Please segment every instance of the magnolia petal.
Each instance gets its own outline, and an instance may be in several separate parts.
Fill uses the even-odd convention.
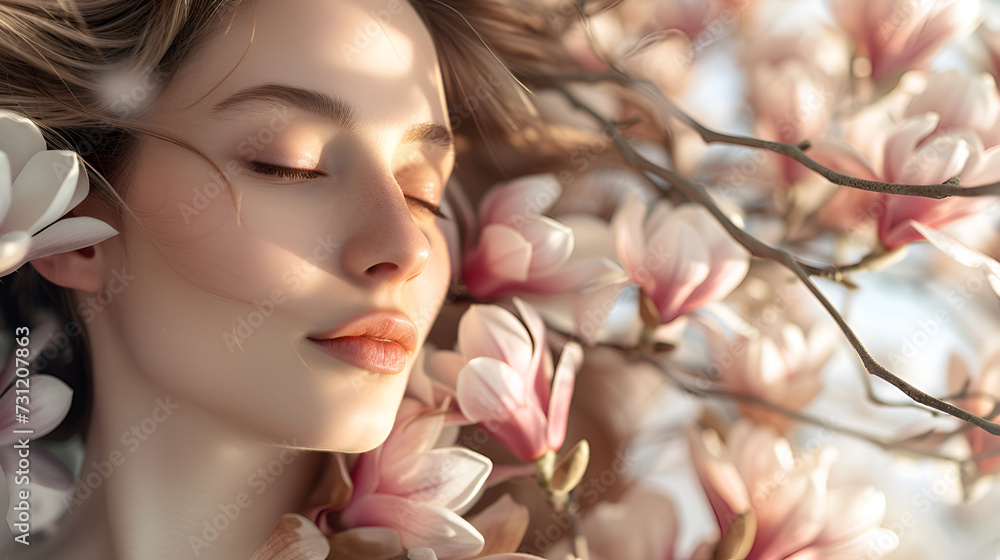
[[[528,528],[530,520],[530,515],[527,507],[514,501],[509,494],[505,494],[486,508],[470,517],[469,521],[484,537],[485,545],[480,557],[495,554],[515,551],[520,545]]]
[[[408,549],[423,547],[432,548],[442,560],[462,560],[479,553],[484,545],[483,537],[471,524],[455,513],[443,507],[416,502],[401,497],[382,494],[372,494],[353,503],[342,512],[341,520],[347,527],[387,527],[397,531],[404,546]]]
[[[61,422],[68,412],[71,404],[73,391],[62,381],[50,375],[36,375],[28,378],[31,392],[27,415],[28,421],[20,424],[15,417],[17,412],[14,391],[9,391],[0,398],[0,447],[11,445],[17,442],[17,435],[11,432],[15,429],[26,429],[33,430],[32,438],[38,438],[50,432]]]
[[[569,410],[573,395],[576,375],[583,362],[583,351],[581,346],[574,342],[569,342],[564,346],[553,378],[551,398],[546,411],[548,424],[547,433],[547,441],[550,449],[557,450],[561,448],[565,439],[568,421]]]
[[[1,225],[10,207],[12,192],[11,194],[12,178],[9,157],[2,151],[0,151],[0,223]]]
[[[918,222],[911,220],[910,225],[920,233],[929,242],[957,262],[971,268],[978,268],[984,272],[995,292],[1000,296],[1000,262],[968,247],[952,237]]]
[[[506,448],[522,460],[531,461],[542,455],[546,450],[545,429],[546,421],[537,398],[531,387],[526,386],[522,377],[507,364],[491,358],[475,358],[466,365],[460,374],[456,392],[461,410],[469,419],[477,422]]]
[[[468,449],[457,447],[451,447],[431,450],[405,459],[383,470],[379,493],[390,494],[433,505],[441,506],[453,511],[463,508],[476,496],[492,470],[492,462],[487,458]]]
[[[540,403],[547,403],[548,397],[550,380],[548,374],[552,368],[540,372],[540,368],[544,369],[543,359],[548,350],[545,342],[546,326],[540,314],[534,308],[519,298],[514,298],[513,302],[526,326],[532,341],[532,349],[530,362],[526,371],[522,372],[526,386],[533,387]]]
[[[34,155],[46,149],[46,144],[40,130],[34,122],[26,117],[7,110],[0,110],[0,150],[7,156],[10,172],[9,176],[11,181],[19,175],[26,164]]]
[[[25,232],[19,231],[15,231],[0,236],[0,277],[13,272],[27,261],[27,257],[31,247],[31,236]]]
[[[479,242],[474,251],[467,256],[463,269],[463,277],[467,286],[472,293],[480,295],[490,295],[504,288],[505,284],[524,281],[528,278],[532,257],[532,245],[518,231],[505,225],[488,225],[482,230]]]
[[[716,432],[709,430],[702,433],[692,427],[687,427],[687,433],[691,456],[694,466],[710,504],[717,518],[720,528],[728,528],[735,516],[750,510],[750,497],[742,478],[733,463],[724,457],[723,443]]]
[[[90,217],[72,217],[57,222],[39,233],[32,238],[30,250],[18,267],[25,262],[57,254],[69,252],[94,245],[118,234],[116,230],[103,221]]]
[[[556,272],[569,261],[574,249],[575,239],[571,228],[547,216],[519,216],[511,220],[511,225],[519,231],[532,246],[532,257],[528,276],[542,276]]]
[[[636,194],[631,194],[616,211],[611,223],[614,234],[616,251],[619,260],[631,277],[635,277],[645,257],[646,249],[646,243],[644,231],[644,225],[646,221],[646,208]]]
[[[935,113],[925,113],[902,122],[886,137],[884,152],[883,173],[884,179],[894,182],[901,181],[900,177],[904,177],[913,172],[906,169],[912,155],[917,144],[934,131],[939,121],[939,116]]]
[[[81,173],[81,167],[77,156],[74,152],[64,151],[44,151],[34,155],[14,181],[11,188],[11,212],[0,226],[0,234],[12,231],[25,231],[32,235],[54,222],[72,208],[69,203],[78,198],[77,192],[80,184],[86,180],[86,173]]]
[[[484,196],[480,205],[480,216],[483,224],[506,223],[514,216],[527,216],[543,214],[552,207],[559,198],[562,191],[561,185],[553,174],[541,174],[522,177],[510,182],[495,186]]]
[[[326,560],[330,553],[330,546],[325,535],[309,520],[298,514],[290,513],[284,515],[277,528],[255,552],[250,560]]]
[[[966,140],[960,137],[950,135],[942,137],[937,137],[914,152],[899,173],[896,181],[912,184],[931,184],[942,183],[960,174],[973,155],[973,149]]]
[[[394,427],[389,436],[382,446],[383,451],[380,459],[379,468],[383,473],[388,467],[396,464],[411,456],[429,451],[434,447],[441,435],[444,425],[444,414],[437,410],[426,407],[414,399],[404,399],[401,404]]]
[[[709,276],[711,269],[711,256],[700,235],[691,225],[679,220],[671,220],[659,229],[650,240],[648,256],[640,270],[640,276],[634,278],[652,298],[656,304],[662,323],[668,323],[685,312],[688,298]]]
[[[459,322],[458,337],[458,352],[467,359],[482,357],[492,358],[507,363],[517,372],[526,375],[533,360],[533,342],[526,328],[512,313],[496,305],[472,305],[465,312]]]

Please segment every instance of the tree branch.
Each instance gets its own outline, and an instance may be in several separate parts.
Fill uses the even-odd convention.
[[[917,403],[945,413],[979,427],[994,435],[1000,435],[1000,425],[925,393],[886,369],[873,358],[843,317],[813,281],[811,275],[833,274],[835,281],[841,272],[832,267],[826,269],[805,266],[791,253],[766,244],[734,224],[715,203],[704,187],[668,169],[659,166],[644,157],[632,148],[611,122],[563,88],[558,89],[577,107],[585,111],[601,123],[625,159],[641,170],[666,181],[690,199],[704,206],[731,235],[738,242],[749,250],[753,256],[777,261],[794,273],[835,321],[869,373],[891,384]]]

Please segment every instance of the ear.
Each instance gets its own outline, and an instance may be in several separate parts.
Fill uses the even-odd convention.
[[[94,246],[35,259],[28,262],[40,274],[54,284],[67,288],[93,293],[101,291],[104,287],[102,259],[104,255],[101,248]]]

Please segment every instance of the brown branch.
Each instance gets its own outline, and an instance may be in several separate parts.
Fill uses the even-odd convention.
[[[634,86],[645,91],[661,102],[672,115],[684,124],[697,132],[705,143],[720,143],[761,149],[783,155],[796,161],[835,184],[865,191],[899,195],[916,196],[935,199],[955,197],[1000,196],[1000,181],[983,185],[962,187],[958,177],[954,177],[943,183],[929,185],[899,184],[858,178],[835,171],[810,158],[805,152],[810,146],[808,139],[799,144],[769,141],[747,136],[724,133],[705,126],[687,113],[665,95],[650,81],[632,77],[612,65],[612,72],[594,74],[534,76],[535,80],[541,82],[547,79],[551,82],[561,81],[604,82],[610,81]]]
[[[588,113],[601,123],[625,159],[641,170],[665,180],[693,201],[705,207],[736,241],[748,249],[755,257],[773,260],[780,263],[794,273],[835,321],[869,373],[893,385],[915,402],[945,413],[979,427],[994,435],[1000,435],[1000,425],[925,393],[886,369],[873,358],[843,317],[812,280],[811,275],[823,276],[823,272],[834,271],[837,277],[841,274],[834,268],[824,269],[806,267],[791,253],[766,244],[734,224],[716,204],[704,187],[668,169],[659,166],[645,158],[630,146],[614,125],[592,108],[578,100],[571,92],[561,88],[561,92],[577,107]]]

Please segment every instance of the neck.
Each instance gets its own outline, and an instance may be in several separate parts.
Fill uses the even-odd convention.
[[[103,329],[92,329],[93,347],[105,350],[94,356],[93,411],[87,439],[87,450],[73,507],[73,517],[84,516],[103,530],[113,558],[171,559],[185,557],[204,559],[248,558],[275,528],[283,514],[300,510],[316,477],[319,461],[318,453],[286,448],[262,440],[203,411],[196,402],[182,401],[136,374],[110,337],[98,341]]]

